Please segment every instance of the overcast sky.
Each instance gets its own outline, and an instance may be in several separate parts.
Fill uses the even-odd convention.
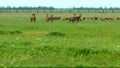
[[[23,6],[47,6],[47,7],[51,6],[57,8],[63,8],[78,7],[82,7],[80,6],[87,7],[106,7],[104,6],[109,7],[120,7],[120,0],[0,0],[0,6],[13,6],[11,7],[16,6],[16,7]]]

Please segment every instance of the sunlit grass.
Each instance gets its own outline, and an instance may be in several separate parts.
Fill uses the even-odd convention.
[[[67,21],[62,20],[51,22],[46,23],[45,20],[45,14],[37,14],[37,22],[31,22],[29,21],[30,13],[23,14],[19,14],[15,13],[17,14],[1,14],[0,17],[0,66],[3,67],[18,67],[20,66],[27,67],[31,66],[36,67],[40,66],[47,67],[120,67],[120,33],[119,28],[120,30],[120,25],[119,21],[114,20],[112,21],[99,21],[101,20],[96,21],[92,21],[86,20],[79,23],[71,23]],[[103,16],[105,17],[110,16],[110,14]],[[67,14],[59,14],[63,16]],[[91,13],[89,16],[92,17]],[[87,16],[87,14],[84,15]],[[100,16],[100,14],[97,15]]]

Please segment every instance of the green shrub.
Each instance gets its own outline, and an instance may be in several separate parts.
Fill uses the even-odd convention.
[[[65,34],[64,33],[56,32],[50,32],[52,33],[48,33],[47,35],[52,36],[65,36]]]

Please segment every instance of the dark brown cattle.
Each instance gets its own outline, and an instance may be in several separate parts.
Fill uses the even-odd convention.
[[[111,18],[105,18],[105,20],[114,20]]]
[[[98,18],[96,17],[94,17],[94,20],[98,20]]]
[[[118,20],[120,20],[120,18],[115,18]]]
[[[31,23],[32,21],[35,22],[36,22],[36,18],[35,14],[32,14],[32,16],[30,18]]]
[[[89,19],[93,20],[98,20],[100,18],[96,17],[94,17]]]
[[[109,20],[113,20],[113,18],[109,18]]]

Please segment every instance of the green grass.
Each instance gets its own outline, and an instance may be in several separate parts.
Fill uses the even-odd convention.
[[[28,18],[32,15],[29,13],[12,13],[8,14],[4,13],[0,15],[0,67],[40,67],[89,67],[120,67],[120,30],[119,32],[120,26],[120,21],[112,20],[114,21],[99,21],[101,20],[96,21],[92,21],[88,20],[82,21],[79,23],[70,23],[67,21],[62,20],[51,22],[46,23],[45,20],[45,15],[46,14],[42,13],[37,14],[37,22],[35,23],[31,23]],[[83,14],[84,17],[92,17],[96,16],[100,17],[113,17],[113,18],[118,14],[112,14],[112,16],[111,15],[111,13],[107,14],[96,14],[90,13],[92,14]],[[60,16],[67,17],[66,15],[70,16],[70,15],[62,13],[55,14]]]

